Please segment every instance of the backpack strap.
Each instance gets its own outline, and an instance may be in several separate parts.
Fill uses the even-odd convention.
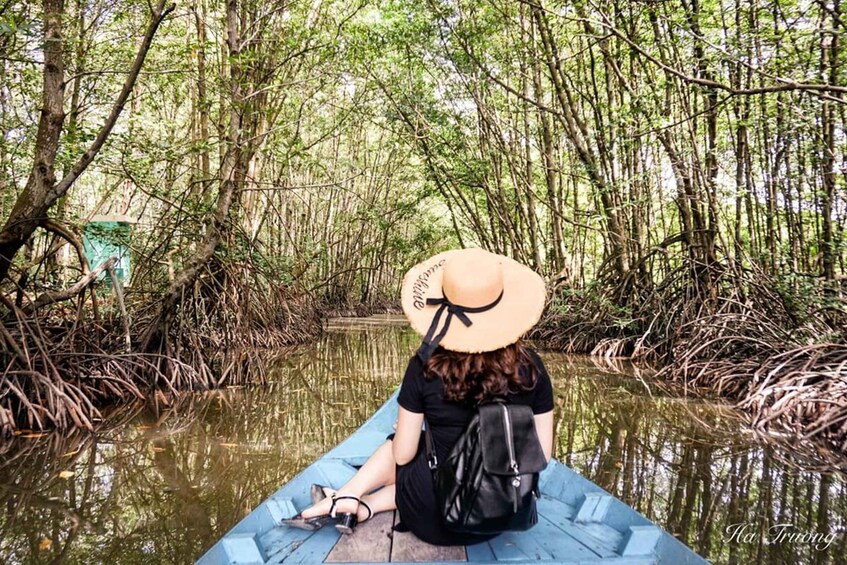
[[[434,447],[430,426],[424,415],[424,426],[425,444],[428,466],[434,472],[438,466],[438,462]],[[540,373],[541,370],[536,360],[538,358],[537,353],[533,350],[527,349],[529,359]],[[509,404],[508,399],[505,395],[504,397],[496,397],[490,400],[486,403],[498,403]],[[474,408],[477,409],[484,403],[476,403]]]
[[[425,444],[429,468],[434,472],[438,466],[438,462],[434,447],[429,423],[424,416],[425,438]]]
[[[437,455],[436,455],[429,423],[424,415],[424,427],[425,445],[428,465],[433,472],[437,469],[438,465]],[[487,403],[508,403],[506,398],[497,397],[491,400]],[[477,411],[479,407],[485,403],[477,403],[473,409]]]

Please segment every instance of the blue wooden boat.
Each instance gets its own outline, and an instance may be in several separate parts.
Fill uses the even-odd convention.
[[[281,525],[281,520],[291,517],[310,503],[310,484],[317,483],[339,487],[349,479],[392,430],[397,414],[396,392],[375,414],[352,435],[302,472],[272,495],[235,526],[196,562],[200,565],[298,563],[466,561],[480,563],[507,561],[514,563],[544,562],[553,563],[637,565],[659,564],[682,565],[707,564],[706,560],[632,508],[556,460],[552,460],[541,476],[541,498],[538,502],[539,523],[529,531],[503,534],[488,542],[460,548],[440,548],[419,542],[411,533],[392,532],[393,512],[383,513],[359,526],[353,535],[342,537],[335,528],[328,526],[314,533]]]

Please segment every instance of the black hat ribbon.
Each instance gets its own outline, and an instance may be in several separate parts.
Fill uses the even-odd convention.
[[[419,348],[416,353],[424,364],[429,360],[448,330],[453,316],[457,317],[467,328],[473,324],[467,314],[485,312],[495,307],[502,300],[503,290],[493,302],[480,307],[467,307],[452,303],[445,295],[440,298],[426,298],[426,305],[440,305]],[[447,313],[443,327],[438,334],[433,337],[437,329],[442,315],[446,309]]]

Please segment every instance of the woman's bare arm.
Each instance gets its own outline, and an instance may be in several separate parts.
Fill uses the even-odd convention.
[[[423,414],[411,412],[399,406],[398,420],[396,426],[396,432],[392,447],[392,451],[396,465],[404,465],[413,460],[417,452],[423,420]]]
[[[553,429],[553,410],[542,414],[537,414],[534,416],[536,431],[546,460],[549,461],[552,455],[554,430]]]

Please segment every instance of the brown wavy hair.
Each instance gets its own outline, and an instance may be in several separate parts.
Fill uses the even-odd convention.
[[[444,399],[456,402],[485,402],[508,393],[517,393],[532,390],[536,385],[538,373],[535,363],[526,348],[518,342],[496,350],[480,353],[463,353],[440,349],[429,359],[424,369],[424,378],[428,380],[439,378],[444,382]],[[526,370],[522,376],[520,366],[525,366]]]

